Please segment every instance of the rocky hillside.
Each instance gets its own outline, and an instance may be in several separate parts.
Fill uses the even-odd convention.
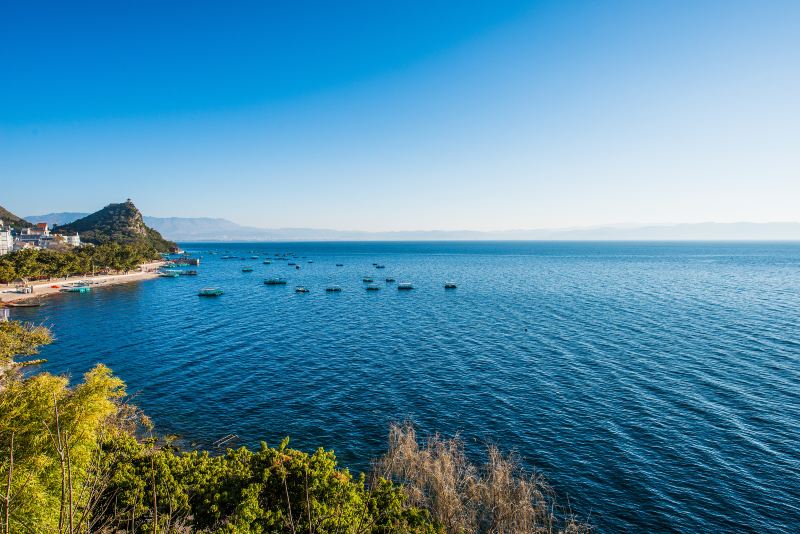
[[[129,198],[125,203],[111,204],[92,214],[57,228],[59,232],[70,233],[79,232],[82,241],[95,244],[100,244],[112,242],[130,244],[148,244],[160,252],[165,252],[176,246],[176,244],[163,238],[159,232],[147,226],[144,222],[142,215]]]
[[[29,222],[15,215],[4,208],[0,205],[0,220],[2,220],[4,224],[6,224],[16,228],[24,228],[32,226]]]

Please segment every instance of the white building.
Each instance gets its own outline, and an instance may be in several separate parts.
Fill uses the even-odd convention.
[[[14,240],[10,228],[2,226],[2,221],[0,221],[0,255],[3,255],[13,251],[14,245]]]
[[[76,232],[75,236],[62,235],[65,244],[69,246],[76,247],[81,246],[80,235]]]

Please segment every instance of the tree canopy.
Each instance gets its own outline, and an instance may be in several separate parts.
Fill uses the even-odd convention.
[[[46,279],[88,274],[93,272],[109,270],[116,271],[129,271],[148,261],[160,258],[158,252],[147,244],[130,244],[109,243],[96,246],[86,246],[65,250],[25,249],[0,256],[0,283],[10,283],[16,280],[29,280]]]

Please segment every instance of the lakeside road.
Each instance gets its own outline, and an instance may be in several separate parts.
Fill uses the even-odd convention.
[[[5,303],[40,298],[59,293],[63,285],[85,280],[91,282],[93,286],[113,285],[140,281],[158,277],[157,269],[164,265],[164,261],[156,261],[141,265],[138,270],[127,273],[103,275],[74,276],[64,279],[56,279],[48,281],[39,281],[27,284],[33,287],[33,293],[15,293],[13,286],[9,286],[5,289],[0,290],[0,303]]]

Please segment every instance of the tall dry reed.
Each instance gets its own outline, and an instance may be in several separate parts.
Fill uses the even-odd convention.
[[[503,455],[495,446],[488,446],[485,464],[475,465],[466,456],[463,441],[457,437],[445,438],[437,434],[420,441],[414,428],[410,423],[390,425],[388,453],[374,464],[374,476],[387,478],[403,484],[411,504],[427,509],[448,534],[521,534],[563,533],[574,534],[590,532],[590,527],[576,521],[568,511],[558,505],[554,492],[542,477],[525,471],[515,455]]]

